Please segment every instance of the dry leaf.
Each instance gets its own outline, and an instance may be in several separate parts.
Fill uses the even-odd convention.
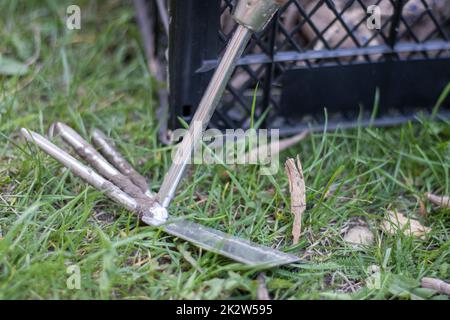
[[[348,231],[344,237],[344,241],[351,244],[360,245],[372,245],[374,242],[374,236],[372,232],[365,226],[357,226],[348,230]]]
[[[392,235],[396,234],[399,228],[405,235],[418,237],[425,240],[427,233],[431,232],[431,228],[423,226],[418,220],[408,218],[401,213],[388,210],[386,214],[385,219],[382,225],[383,230],[388,233]]]
[[[264,273],[260,273],[258,276],[258,286],[256,296],[257,294],[257,300],[271,300],[270,296],[266,287],[265,278],[265,277]]]
[[[429,201],[436,205],[437,205],[442,208],[450,208],[450,197],[446,196],[438,196],[430,193],[426,193],[425,195]]]
[[[294,216],[294,220],[292,233],[293,237],[293,245],[298,244],[301,232],[301,225],[302,215],[305,210],[306,206],[306,198],[305,183],[301,164],[299,156],[297,156],[297,162],[295,163],[294,159],[291,158],[286,161],[285,166],[285,170],[288,177],[291,197],[291,211]]]
[[[450,295],[450,284],[447,283],[439,279],[433,278],[424,277],[421,281],[421,287],[436,290],[438,293],[443,294]]]

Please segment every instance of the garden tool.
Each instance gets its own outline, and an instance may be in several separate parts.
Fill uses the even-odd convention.
[[[75,130],[62,123],[56,123],[50,128],[51,135],[58,135],[82,158],[92,167],[87,166],[42,136],[25,128],[21,130],[22,134],[30,143],[34,143],[46,153],[62,164],[87,183],[103,193],[111,199],[133,212],[146,224],[162,228],[167,233],[188,241],[200,247],[252,266],[269,267],[286,264],[298,261],[298,257],[288,254],[241,239],[211,228],[183,219],[177,219],[169,217],[167,210],[158,203],[156,195],[149,190],[146,180],[130,165],[109,140],[100,130],[94,129],[91,134],[94,145],[98,148],[99,152],[79,135]]]
[[[161,204],[164,208],[168,207],[173,197],[190,159],[193,151],[200,142],[203,131],[208,124],[216,108],[219,103],[228,82],[235,68],[237,62],[247,45],[252,33],[260,31],[266,26],[279,8],[287,2],[286,0],[240,0],[235,9],[233,17],[238,24],[238,26],[217,68],[214,73],[210,82],[206,90],[194,115],[187,133],[178,147],[174,161],[164,179],[158,195]]]
[[[213,77],[195,114],[187,134],[179,146],[173,163],[164,179],[158,195],[150,192],[146,181],[120,154],[102,133],[98,129],[92,132],[93,143],[99,148],[100,153],[72,129],[61,123],[54,124],[51,131],[60,135],[62,139],[74,149],[77,154],[92,166],[91,168],[83,164],[39,134],[22,128],[22,134],[28,141],[34,143],[48,154],[68,168],[76,175],[92,186],[139,216],[144,223],[162,228],[165,232],[193,243],[200,247],[223,255],[247,265],[268,267],[292,263],[299,260],[298,257],[278,251],[268,247],[261,246],[216,230],[182,219],[174,219],[169,216],[167,209],[173,197],[194,149],[201,140],[203,130],[205,129],[220,99],[237,62],[248,42],[252,32],[259,31],[268,23],[277,10],[286,1],[276,0],[240,0],[233,15],[239,24]]]

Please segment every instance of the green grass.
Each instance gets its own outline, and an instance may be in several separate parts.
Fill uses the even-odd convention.
[[[157,142],[158,120],[155,116],[155,82],[147,70],[131,5],[123,1],[79,1],[83,11],[82,30],[69,32],[64,26],[65,8],[71,1],[11,1],[0,2],[0,51],[2,55],[24,62],[40,47],[39,58],[23,76],[0,76],[0,288],[0,299],[37,298],[100,299],[255,298],[258,272],[169,236],[153,228],[139,224],[135,217],[74,177],[53,160],[23,143],[17,133],[22,126],[43,134],[54,120],[62,120],[87,137],[90,128],[99,127],[112,136],[128,159],[151,181],[153,190],[157,191],[170,162],[170,150]],[[174,216],[189,215],[198,222],[270,246],[276,246],[305,258],[304,264],[266,271],[267,288],[274,299],[353,298],[357,299],[430,297],[430,293],[417,289],[419,279],[425,275],[449,280],[450,225],[449,210],[437,209],[427,203],[428,217],[418,219],[433,229],[427,240],[401,235],[392,236],[381,233],[379,225],[387,208],[394,208],[416,218],[421,198],[426,191],[449,195],[450,126],[448,121],[421,119],[419,123],[409,123],[393,128],[364,128],[312,134],[297,147],[282,154],[281,160],[301,154],[307,187],[307,209],[303,218],[303,235],[299,244],[292,247],[291,228],[293,220],[288,207],[289,194],[287,178],[282,170],[274,177],[261,176],[256,166],[237,166],[232,173],[220,166],[196,166],[183,184],[170,210]],[[376,244],[357,250],[345,244],[339,231],[354,217],[365,218],[376,236]],[[81,268],[81,290],[69,290],[66,285],[68,266],[75,264]],[[382,268],[381,287],[367,289],[368,267],[376,264]],[[324,197],[330,187],[337,188],[331,197]],[[352,294],[348,293],[352,287],[361,289]]]

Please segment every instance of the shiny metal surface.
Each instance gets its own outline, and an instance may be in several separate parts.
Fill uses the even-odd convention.
[[[186,220],[181,220],[166,224],[163,228],[166,232],[193,243],[202,248],[227,257],[250,266],[271,267],[287,264],[299,261],[298,257],[264,246],[258,245],[254,243],[208,227]]]
[[[162,185],[158,194],[159,200],[164,207],[168,207],[173,197],[194,149],[200,141],[201,136],[221,98],[229,79],[234,70],[235,65],[249,41],[252,32],[247,28],[243,26],[239,26],[236,30],[234,35],[226,50],[226,51],[207,88],[192,121],[188,132],[178,147],[175,157],[171,166],[163,181]]]
[[[238,1],[237,5],[234,11],[233,16],[237,23],[246,27],[254,32],[258,32],[262,30],[267,24],[279,8],[287,2],[286,0],[242,0]]]
[[[62,164],[70,170],[77,176],[90,185],[106,194],[109,198],[122,205],[130,211],[134,211],[137,209],[138,205],[137,201],[114,185],[90,168],[86,166],[70,155],[40,135],[32,131],[22,128],[21,133],[26,140],[32,144],[36,144],[40,148],[46,153]]]

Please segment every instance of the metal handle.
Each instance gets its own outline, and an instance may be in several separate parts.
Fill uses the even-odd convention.
[[[264,29],[276,12],[281,6],[287,3],[287,0],[242,0],[238,2],[233,15],[236,22],[246,27],[254,32],[258,32]]]
[[[158,194],[159,200],[163,207],[168,207],[173,197],[194,149],[200,141],[203,131],[206,127],[220,100],[237,63],[251,37],[252,31],[258,31],[268,23],[279,7],[286,0],[240,0],[235,11],[235,19],[240,24],[236,30],[204,94],[191,123],[188,132],[179,145],[171,166],[163,182]]]

